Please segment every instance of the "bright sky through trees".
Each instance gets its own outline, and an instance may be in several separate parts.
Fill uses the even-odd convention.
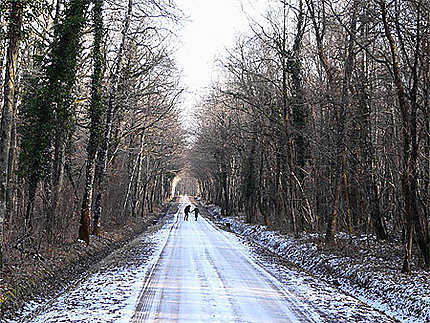
[[[246,18],[242,12],[239,0],[220,0],[216,1],[206,0],[177,0],[177,4],[184,12],[188,16],[190,21],[186,23],[180,35],[181,40],[183,45],[177,53],[177,58],[179,66],[183,71],[185,79],[186,85],[190,87],[190,91],[197,91],[201,88],[208,85],[210,81],[214,57],[224,50],[223,49],[231,45],[237,32],[246,28],[247,23]]]
[[[183,80],[184,84],[188,89],[184,104],[185,114],[189,114],[199,95],[205,87],[209,86],[213,75],[214,63],[215,58],[220,56],[224,52],[225,48],[231,47],[237,34],[246,30],[248,26],[246,15],[242,10],[241,2],[247,3],[246,10],[255,10],[254,3],[266,2],[262,0],[258,1],[252,1],[254,5],[250,5],[249,1],[233,0],[176,0],[178,6],[185,14],[189,18],[179,35],[182,43],[176,55],[178,67],[183,71]],[[187,116],[185,122],[190,120]]]

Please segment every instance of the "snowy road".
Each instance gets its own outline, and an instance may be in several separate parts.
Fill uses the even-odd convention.
[[[362,321],[377,320],[381,322],[392,320],[369,308],[363,308],[363,304],[348,296],[339,294],[335,289],[317,286],[305,282],[296,271],[289,277],[290,289],[277,278],[276,270],[268,271],[264,268],[265,262],[261,263],[235,236],[218,229],[212,223],[201,217],[197,220],[184,221],[182,217],[178,216],[172,228],[167,242],[156,265],[141,294],[133,322],[163,322],[167,321],[214,322],[313,322],[330,321],[336,317],[340,321]],[[322,299],[329,302],[335,309],[337,304],[339,315],[329,312]],[[185,199],[179,211],[179,216],[189,201]],[[313,303],[306,297],[318,295]],[[305,292],[301,291],[294,283],[304,288]]]
[[[294,302],[293,297],[283,289],[282,285],[245,254],[243,248],[233,240],[228,238],[202,217],[197,220],[184,221],[178,217],[162,254],[154,269],[152,276],[141,297],[133,322],[180,320],[178,321],[257,322],[303,321],[305,317],[302,308]]]
[[[55,299],[29,305],[24,314],[17,322],[164,322],[172,321],[191,322],[392,322],[393,320],[314,277],[293,268],[280,259],[254,245],[250,245],[233,234],[219,229],[206,219],[199,217],[198,221],[183,219],[183,208],[190,202],[184,197],[177,213],[168,217],[165,226],[149,235],[144,235],[108,257]]]

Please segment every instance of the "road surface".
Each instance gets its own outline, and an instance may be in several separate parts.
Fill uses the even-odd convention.
[[[190,201],[184,197],[177,213],[168,216],[165,225],[150,234],[145,234],[108,257],[55,298],[29,304],[16,322],[46,323],[53,322],[260,322],[393,322],[393,320],[332,286],[316,278],[287,265],[281,260],[253,245],[249,245],[233,234],[219,229],[207,219],[200,217],[195,222],[193,215],[188,222],[183,220],[183,209]]]
[[[300,296],[290,292],[274,275],[267,271],[250,255],[249,251],[232,236],[216,228],[212,223],[201,217],[196,222],[191,215],[189,221],[183,221],[182,210],[189,202],[185,197],[166,244],[141,294],[133,322],[154,322],[177,321],[200,322],[311,322],[328,319],[322,310],[309,306],[308,302],[300,300]]]
[[[296,310],[291,297],[272,276],[248,257],[239,246],[225,236],[205,219],[201,217],[196,221],[190,216],[191,220],[185,221],[179,216],[173,227],[166,245],[157,264],[154,268],[153,274],[140,299],[136,314],[133,319],[134,322],[179,320],[183,321],[260,322],[295,321],[304,320],[301,312]]]

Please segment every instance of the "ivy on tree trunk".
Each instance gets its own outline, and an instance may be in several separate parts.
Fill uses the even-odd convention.
[[[92,195],[94,182],[96,157],[100,144],[103,132],[103,117],[105,112],[105,108],[103,102],[103,90],[102,86],[104,65],[104,58],[102,52],[102,44],[104,32],[103,21],[103,0],[93,0],[94,4],[93,10],[94,30],[94,45],[93,49],[94,61],[94,68],[92,80],[90,115],[90,136],[87,148],[87,154],[86,177],[81,212],[79,232],[79,238],[89,244]],[[98,225],[94,229],[97,234]]]
[[[29,181],[29,198],[27,214],[27,222],[32,222],[32,208],[34,204],[35,192],[38,183],[43,179],[45,183],[46,193],[45,201],[47,213],[47,238],[51,240],[54,221],[64,180],[64,166],[66,151],[66,142],[73,130],[74,117],[72,89],[75,82],[78,57],[80,50],[81,33],[86,17],[86,10],[89,4],[89,0],[72,0],[66,4],[64,13],[54,27],[54,38],[48,60],[44,65],[44,79],[34,93],[30,93],[27,97],[22,110],[23,128],[21,163],[25,174]]]

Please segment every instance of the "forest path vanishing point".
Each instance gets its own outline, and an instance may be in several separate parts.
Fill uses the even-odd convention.
[[[176,321],[213,322],[312,322],[331,321],[335,319],[353,321],[391,321],[390,319],[346,295],[340,295],[338,291],[319,284],[310,277],[303,277],[303,273],[287,270],[291,275],[278,280],[279,274],[270,271],[270,265],[263,259],[259,259],[236,237],[215,227],[210,221],[201,217],[196,222],[191,215],[189,221],[183,221],[183,208],[191,202],[184,196],[166,245],[154,267],[152,274],[142,291],[133,322]],[[327,303],[331,303],[331,312]],[[317,302],[312,304],[312,298]]]
[[[393,320],[325,282],[289,266],[272,255],[243,240],[232,233],[221,230],[206,218],[200,216],[196,222],[192,214],[189,221],[184,221],[183,209],[191,202],[182,196],[177,213],[169,215],[165,224],[151,235],[144,235],[107,258],[72,288],[35,310],[20,322],[167,322],[171,321],[184,322],[358,322],[392,322]]]

